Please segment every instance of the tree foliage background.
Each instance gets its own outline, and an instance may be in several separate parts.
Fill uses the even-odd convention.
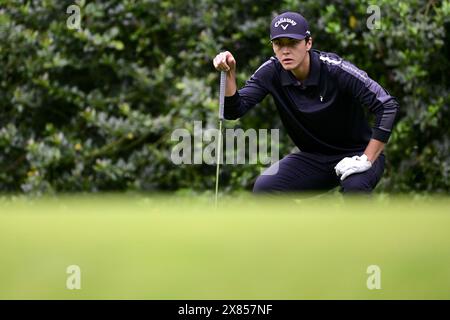
[[[315,48],[336,53],[363,69],[397,98],[400,104],[400,113],[386,151],[388,161],[385,175],[376,190],[397,192],[428,191],[448,193],[450,189],[449,118],[449,44],[450,2],[428,0],[326,1],[318,0],[250,1],[212,0],[168,1],[140,0],[70,1],[48,0],[22,1],[0,0],[0,191],[35,193],[114,190],[213,190],[215,167],[210,165],[173,165],[170,156],[175,142],[170,139],[175,128],[193,129],[193,121],[202,121],[205,128],[217,127],[218,73],[212,68],[212,58],[223,49],[230,50],[237,57],[239,86],[272,54],[268,36],[268,24],[276,14],[287,10],[300,12],[309,20]],[[269,97],[239,121],[227,121],[228,128],[281,128],[281,157],[295,147],[284,133],[272,102]],[[226,165],[221,167],[221,188],[226,191],[249,189],[260,171],[259,165]],[[76,4],[81,12],[81,30],[69,29],[67,7]],[[366,11],[370,5],[377,5],[381,11],[380,29],[369,29],[365,23],[371,14]]]

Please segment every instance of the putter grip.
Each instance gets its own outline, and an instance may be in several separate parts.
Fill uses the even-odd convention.
[[[224,119],[224,102],[225,98],[226,80],[226,72],[222,71],[220,73],[220,82],[219,101],[219,119],[222,120]]]

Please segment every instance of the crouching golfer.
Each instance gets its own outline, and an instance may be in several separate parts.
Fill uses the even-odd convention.
[[[251,108],[257,104],[268,94],[272,95],[283,123],[289,135],[300,151],[288,155],[272,166],[278,166],[275,174],[263,174],[258,177],[253,188],[253,192],[277,192],[328,190],[340,185],[343,192],[371,192],[381,178],[385,164],[383,149],[390,135],[398,106],[397,100],[364,72],[335,54],[312,50],[312,40],[307,21],[298,13],[286,12],[273,19],[270,26],[270,37],[275,55],[259,67],[242,89],[237,90],[236,79],[236,61],[230,52],[223,52],[214,57],[213,64],[216,69],[227,73],[224,115],[225,119],[236,119],[241,117]],[[375,123],[371,129],[366,118],[366,109],[375,115]]]

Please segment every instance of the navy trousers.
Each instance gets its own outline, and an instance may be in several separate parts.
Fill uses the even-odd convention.
[[[383,153],[377,158],[370,169],[364,172],[351,175],[342,181],[336,174],[334,168],[338,162],[344,158],[362,154],[363,150],[360,153],[328,156],[301,152],[291,153],[270,167],[259,176],[256,181],[253,188],[253,193],[279,193],[307,191],[324,191],[332,189],[340,185],[343,193],[356,192],[370,193],[375,187],[379,181],[383,173],[385,165],[385,157]]]

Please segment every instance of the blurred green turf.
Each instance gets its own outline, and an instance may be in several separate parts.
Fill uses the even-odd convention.
[[[287,198],[268,200],[260,198],[222,198],[216,211],[210,197],[150,197],[130,195],[96,197],[65,197],[32,200],[24,198],[0,198],[0,299],[450,299],[450,197],[403,197],[343,198],[335,195],[297,199]],[[81,290],[67,290],[66,284],[68,265],[78,265],[81,269]],[[378,265],[381,269],[381,290],[367,290],[368,265]]]

